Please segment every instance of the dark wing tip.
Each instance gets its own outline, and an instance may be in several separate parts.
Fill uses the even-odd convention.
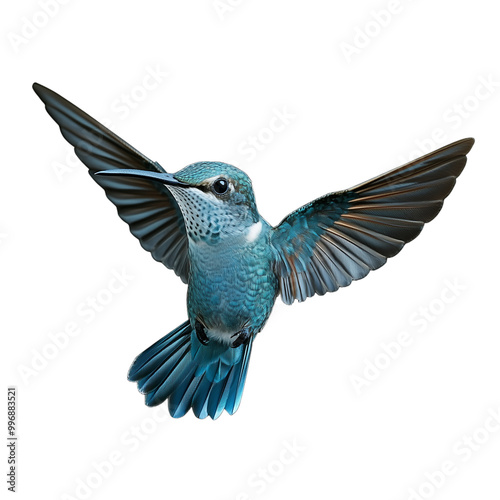
[[[51,96],[56,96],[60,98],[62,97],[60,96],[48,88],[36,82],[34,82],[32,86],[32,87],[34,91],[43,102],[46,102],[47,97]]]
[[[441,160],[445,158],[451,158],[459,156],[466,156],[472,148],[475,142],[474,138],[468,137],[470,138],[465,138],[446,145],[425,155],[415,159],[402,166],[404,167],[419,163],[425,163],[425,160],[430,159]]]
[[[57,93],[50,89],[42,85],[35,82],[32,86],[33,90],[45,105],[48,111],[50,107],[54,108],[66,114],[68,110],[80,116],[91,123],[98,128],[114,136],[115,139],[124,142],[119,137],[80,108]],[[62,130],[63,127],[55,117],[51,115],[54,120],[59,125]]]
[[[471,137],[465,138],[457,141],[446,146],[442,148],[448,150],[455,156],[466,156],[470,151],[475,143],[475,139]]]
[[[456,142],[457,146],[460,142],[463,147],[462,155],[463,154],[465,155],[469,153],[473,146],[475,142],[475,139],[471,137],[467,138],[465,138],[461,140]]]
[[[427,156],[438,156],[441,152],[453,150],[453,155],[467,155],[475,143],[475,139],[471,137],[468,138],[464,138],[444,146],[431,152],[428,154],[418,158],[414,161],[419,161],[423,160]]]

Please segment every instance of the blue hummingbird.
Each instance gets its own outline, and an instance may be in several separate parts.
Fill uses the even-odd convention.
[[[144,249],[188,284],[187,303],[188,320],[149,347],[135,359],[129,371],[128,380],[137,382],[139,391],[145,394],[146,405],[155,406],[167,400],[170,415],[181,418],[191,407],[198,418],[218,418],[224,409],[231,415],[239,408],[246,377],[253,341],[266,324],[278,294],[286,304],[335,291],[379,268],[419,234],[425,224],[437,215],[463,169],[474,139],[463,139],[347,190],[326,194],[291,213],[273,228],[258,212],[250,178],[244,172],[229,164],[209,161],[193,163],[173,174],[167,172],[87,114],[51,90],[36,83],[33,88],[92,177],[103,189]]]

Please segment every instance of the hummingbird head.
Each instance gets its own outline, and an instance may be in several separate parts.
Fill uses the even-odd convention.
[[[256,207],[254,195],[250,178],[241,170],[231,165],[220,162],[198,162],[189,165],[173,174],[152,172],[144,170],[120,169],[102,171],[97,174],[106,174],[130,176],[153,180],[164,184],[174,197],[183,215],[188,237],[195,242],[200,241],[215,243],[227,237],[246,233],[248,228],[260,220]]]

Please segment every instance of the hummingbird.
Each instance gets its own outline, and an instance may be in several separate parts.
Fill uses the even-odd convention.
[[[196,417],[217,419],[224,410],[233,415],[240,405],[254,339],[263,328],[279,295],[287,305],[345,287],[383,265],[421,232],[423,226],[437,215],[466,164],[466,156],[474,144],[472,137],[460,140],[346,190],[329,193],[306,204],[288,215],[276,226],[271,226],[258,212],[250,178],[240,168],[218,161],[204,161],[193,163],[174,173],[167,173],[160,164],[149,159],[96,120],[56,93],[35,82],[33,88],[81,161],[88,167],[90,176],[104,191],[143,248],[156,260],[175,272],[187,286],[187,320],[137,356],[130,368],[127,379],[136,383],[148,406],[155,406],[167,400],[170,414],[175,418],[184,416],[191,408]]]

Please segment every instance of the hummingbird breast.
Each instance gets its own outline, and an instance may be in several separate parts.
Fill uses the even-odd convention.
[[[188,312],[192,325],[197,318],[206,328],[207,337],[229,343],[234,342],[232,335],[247,327],[251,334],[257,333],[262,329],[270,314],[278,292],[278,281],[275,275],[273,265],[273,256],[269,242],[269,226],[264,224],[258,236],[250,232],[250,238],[243,235],[221,241],[216,244],[210,244],[200,241],[194,242],[190,241],[189,251],[190,255],[190,273],[188,287]]]

